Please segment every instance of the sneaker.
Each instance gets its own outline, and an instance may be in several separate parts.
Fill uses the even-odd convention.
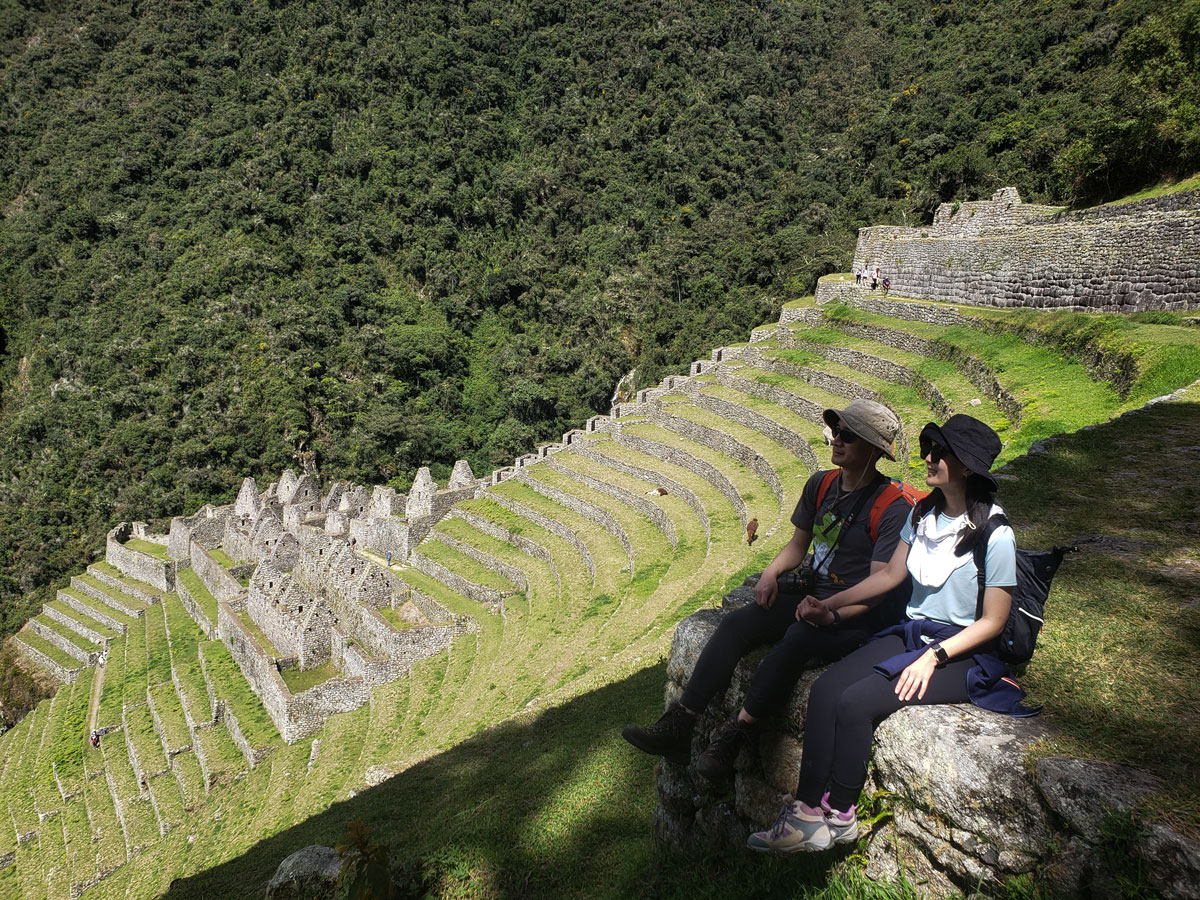
[[[755,730],[753,723],[741,722],[736,714],[720,725],[714,732],[709,747],[697,758],[696,771],[703,777],[713,782],[729,778],[733,773],[735,760],[748,738]]]
[[[662,756],[675,763],[686,765],[689,757],[692,733],[695,722],[695,716],[678,703],[671,706],[654,724],[644,728],[634,725],[626,725],[622,733],[624,738],[635,747],[649,754]]]
[[[800,803],[787,794],[780,813],[772,828],[767,831],[752,834],[747,841],[747,847],[755,851],[781,854],[822,851],[830,848],[835,843],[824,814],[820,812],[810,814],[803,811]]]
[[[833,809],[829,803],[829,793],[827,792],[822,798],[820,805],[825,815],[826,823],[835,844],[848,843],[857,840],[859,832],[856,814],[857,805],[851,806],[847,812],[840,812]]]

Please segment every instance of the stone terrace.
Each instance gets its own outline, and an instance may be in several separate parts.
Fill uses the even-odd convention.
[[[12,826],[0,830],[0,863],[26,896],[72,896],[91,886],[98,895],[152,895],[181,874],[239,853],[254,841],[524,709],[553,704],[641,668],[662,654],[682,617],[719,602],[733,573],[759,570],[791,535],[789,517],[808,475],[827,461],[819,412],[865,395],[891,406],[906,424],[893,476],[908,476],[918,428],[927,420],[966,411],[995,425],[1005,439],[1004,460],[1022,453],[1069,404],[1086,400],[1099,422],[1127,406],[1104,375],[1013,337],[995,341],[996,323],[973,318],[971,310],[868,294],[843,277],[823,280],[817,300],[788,304],[777,324],[757,330],[747,344],[717,349],[705,360],[480,480],[461,462],[442,488],[422,469],[408,494],[288,472],[264,489],[247,478],[233,504],[176,518],[164,537],[134,523],[113,529],[104,562],[79,575],[15,638],[24,653],[65,685],[0,741],[0,795]],[[675,841],[712,839],[685,802],[687,779],[668,769],[663,774],[659,832]],[[759,822],[778,798],[773,783],[750,765],[739,782],[738,815]],[[995,864],[984,856],[942,876],[946,885],[1018,871],[1028,860]],[[1061,383],[1045,389],[1022,374],[1039,365],[1053,368]],[[694,634],[721,613],[708,608],[687,621],[678,635]],[[884,244],[867,229],[858,250],[863,263]],[[748,548],[743,528],[757,518],[759,540]],[[92,728],[104,733],[98,752],[85,744]],[[886,251],[903,257],[907,245],[897,236]],[[186,864],[163,866],[167,848]],[[1021,222],[1044,214],[1016,208]],[[959,338],[942,340],[948,324]]]

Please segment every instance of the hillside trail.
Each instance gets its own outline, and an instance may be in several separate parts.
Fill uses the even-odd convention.
[[[89,736],[96,730],[96,718],[106,669],[106,665],[102,658],[96,666],[97,671],[93,680],[89,705],[87,732]]]

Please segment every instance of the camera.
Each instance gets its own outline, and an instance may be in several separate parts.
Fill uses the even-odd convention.
[[[786,594],[804,596],[812,593],[815,582],[815,574],[811,564],[807,563],[798,569],[780,575],[777,580],[778,589],[781,594]]]

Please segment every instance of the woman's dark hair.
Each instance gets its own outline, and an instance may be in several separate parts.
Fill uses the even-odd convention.
[[[973,474],[967,479],[965,492],[968,519],[973,527],[967,530],[959,539],[955,546],[955,556],[963,556],[972,552],[989,517],[995,494],[986,480]],[[945,497],[940,488],[936,488],[914,506],[912,521],[914,525],[930,511],[940,514],[945,506]]]

